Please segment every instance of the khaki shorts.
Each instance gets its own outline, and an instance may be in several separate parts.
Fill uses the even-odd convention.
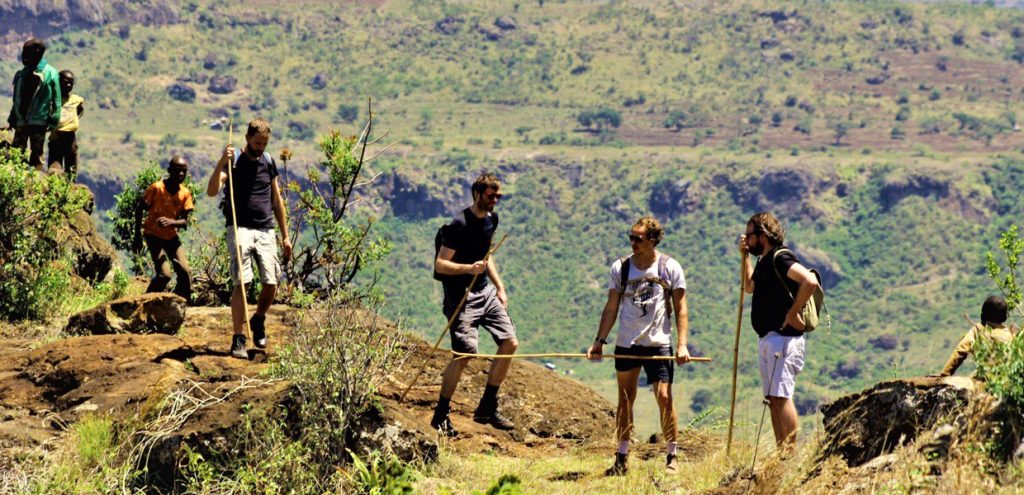
[[[783,336],[775,332],[770,332],[759,340],[758,348],[760,371],[762,379],[762,389],[764,397],[793,398],[795,386],[795,378],[804,368],[805,340],[804,336],[792,337]],[[777,359],[775,354],[780,355]]]
[[[264,230],[238,227],[238,234],[242,255],[242,283],[247,284],[253,280],[253,270],[252,266],[254,257],[259,267],[261,284],[266,285],[277,285],[282,277],[282,271],[277,254],[277,243],[276,234],[273,229]],[[237,254],[233,232],[229,229],[227,233],[227,246],[230,256],[230,274],[235,285],[239,285]]]

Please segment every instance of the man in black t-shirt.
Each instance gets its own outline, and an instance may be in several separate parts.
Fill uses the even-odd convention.
[[[777,444],[795,445],[798,416],[792,399],[795,386],[795,378],[804,367],[805,341],[802,331],[804,327],[800,311],[818,286],[817,278],[807,269],[799,263],[791,251],[783,250],[785,234],[780,222],[771,213],[763,212],[751,217],[747,224],[745,235],[740,239],[739,248],[743,259],[744,289],[753,295],[751,305],[751,323],[759,338],[758,350],[763,394],[767,400]],[[752,266],[749,253],[759,257],[756,267]]]
[[[231,274],[234,285],[231,307],[234,333],[232,338],[231,355],[240,358],[248,358],[244,324],[246,316],[242,296],[243,284],[248,284],[253,278],[253,259],[259,264],[262,286],[255,313],[249,321],[255,346],[259,348],[266,348],[265,316],[273,301],[282,272],[277,253],[277,238],[274,230],[275,218],[281,233],[281,243],[285,259],[290,258],[292,247],[287,228],[286,213],[278,181],[278,172],[273,158],[265,151],[271,134],[269,123],[258,117],[249,123],[245,148],[239,153],[229,143],[212,173],[208,183],[207,194],[214,198],[223,188],[225,196],[222,203],[227,227],[227,238]],[[228,190],[228,174],[225,168],[234,161],[232,172],[234,199],[233,205]],[[236,244],[241,248],[242,274],[238,273],[238,264]],[[232,225],[232,209],[237,221],[237,240]]]
[[[475,275],[480,275],[467,296],[465,304],[455,317],[451,327],[452,351],[464,353],[478,353],[478,326],[484,327],[491,335],[498,347],[498,354],[514,354],[518,346],[515,328],[507,313],[508,300],[504,284],[499,276],[493,256],[484,262],[498,224],[498,215],[493,210],[502,195],[499,191],[501,184],[492,174],[482,174],[472,185],[473,204],[455,216],[454,220],[442,228],[441,243],[435,262],[435,271],[440,275],[444,290],[443,313],[450,319]],[[477,422],[505,430],[514,428],[513,423],[498,412],[497,393],[510,368],[511,359],[495,359],[492,364],[483,396],[473,418]],[[456,432],[449,417],[451,399],[457,387],[459,379],[468,361],[464,359],[453,359],[444,372],[439,400],[430,425],[446,436],[455,436]]]

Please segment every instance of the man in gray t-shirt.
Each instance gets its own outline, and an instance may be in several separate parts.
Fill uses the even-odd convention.
[[[691,360],[687,349],[688,313],[685,297],[686,286],[684,273],[679,263],[654,248],[663,240],[664,230],[655,218],[648,216],[640,219],[633,225],[629,237],[633,253],[630,257],[615,261],[609,274],[608,298],[602,314],[597,337],[588,352],[588,358],[599,359],[617,317],[620,321],[615,350],[616,355],[641,356],[674,356],[676,360],[649,360],[615,358],[618,387],[617,430],[618,446],[615,463],[605,474],[620,475],[626,473],[626,461],[633,424],[632,406],[635,401],[641,367],[645,371],[659,407],[662,429],[667,445],[666,469],[673,473],[677,470],[676,453],[678,432],[677,415],[674,409],[671,387],[675,363],[682,364]],[[678,342],[674,354],[671,345],[671,330],[673,317],[678,331]]]

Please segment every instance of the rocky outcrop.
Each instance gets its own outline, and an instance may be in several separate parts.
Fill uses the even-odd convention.
[[[117,263],[117,253],[109,243],[97,232],[93,221],[90,215],[94,208],[92,193],[84,186],[75,186],[88,191],[89,199],[83,210],[77,211],[66,219],[66,225],[61,227],[55,234],[55,239],[62,245],[69,247],[74,260],[74,272],[80,277],[91,282],[104,280]]]
[[[73,335],[96,335],[129,333],[134,334],[160,333],[170,335],[176,334],[184,323],[186,303],[185,298],[169,293],[152,293],[118,299],[101,305],[97,307],[71,316],[64,332]]]
[[[458,33],[465,22],[463,19],[449,16],[437,22],[434,27],[435,31],[444,35],[454,35]]]
[[[388,203],[393,215],[405,219],[420,219],[450,216],[459,210],[457,198],[439,195],[433,192],[427,184],[421,183],[413,183],[412,179],[399,173],[392,172],[383,178],[377,190]]]
[[[660,217],[667,218],[674,218],[681,215],[685,215],[695,211],[699,206],[703,197],[702,188],[692,180],[683,179],[672,181],[665,181],[655,184],[652,188],[649,200],[649,205],[651,212]]]
[[[172,99],[185,103],[193,103],[196,97],[196,93],[194,89],[187,85],[182,83],[174,83],[167,88],[168,94]]]
[[[210,78],[208,88],[211,93],[218,94],[231,94],[236,88],[237,84],[237,80],[234,76],[226,75],[220,75]]]
[[[896,448],[914,442],[918,437],[930,432],[937,427],[940,420],[946,422],[964,411],[976,392],[976,384],[971,378],[957,377],[940,378],[915,378],[883,382],[861,392],[842,397],[821,407],[826,438],[822,442],[821,453],[822,458],[834,455],[841,456],[850,467],[860,466],[884,454],[890,453]]]
[[[14,39],[24,39],[28,34],[46,38],[71,29],[88,29],[113,23],[124,23],[128,25],[163,25],[177,23],[179,19],[179,9],[177,0],[115,0],[107,2],[96,0],[0,0],[0,33],[6,33]]]
[[[968,220],[980,222],[987,222],[996,211],[997,206],[995,200],[990,196],[983,196],[976,191],[963,192],[956,188],[953,179],[947,177],[927,175],[919,173],[913,173],[905,175],[890,176],[885,179],[879,193],[879,203],[885,211],[893,208],[905,199],[914,196],[925,198],[935,201],[944,209],[959,215]]]

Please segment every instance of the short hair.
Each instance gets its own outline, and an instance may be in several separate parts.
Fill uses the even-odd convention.
[[[494,175],[487,173],[483,173],[473,182],[471,190],[473,194],[483,194],[488,189],[492,189],[496,191],[500,190],[501,183]]]
[[[748,221],[748,225],[754,226],[754,233],[763,234],[771,240],[777,245],[783,244],[785,239],[785,232],[779,220],[773,214],[766,212],[759,212],[751,217]]]
[[[46,49],[45,41],[37,38],[32,38],[24,43],[23,47],[23,51],[31,51],[40,53],[44,53]]]
[[[246,136],[250,137],[258,135],[267,136],[271,136],[271,128],[269,122],[262,118],[258,117],[249,122]]]
[[[182,165],[187,168],[189,167],[188,160],[183,156],[179,154],[174,154],[168,161],[167,165],[167,169],[169,169],[173,166],[177,164]]]
[[[649,240],[653,240],[656,246],[664,237],[664,230],[661,224],[652,216],[648,215],[640,218],[633,225],[634,228],[642,228],[646,231],[646,236]]]
[[[993,295],[988,297],[983,303],[981,313],[981,320],[982,324],[1002,324],[1007,320],[1008,314],[1008,305],[1005,299],[1000,296]]]
[[[75,74],[70,70],[64,69],[66,70],[62,70],[57,74],[61,77],[69,77],[73,79],[75,78]]]

